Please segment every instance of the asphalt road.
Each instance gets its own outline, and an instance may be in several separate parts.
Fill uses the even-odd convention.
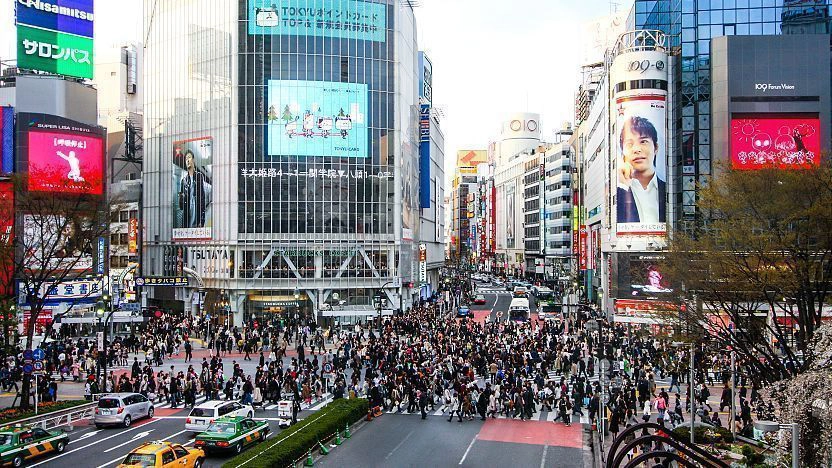
[[[71,432],[69,445],[63,454],[32,460],[27,466],[57,467],[62,466],[100,468],[114,467],[123,460],[130,451],[145,442],[162,440],[181,444],[187,447],[193,447],[194,434],[184,429],[185,419],[190,410],[174,409],[157,407],[154,419],[145,419],[137,421],[129,428],[107,428],[97,429],[90,421],[84,421]],[[257,410],[254,419],[269,419],[272,437],[281,430],[277,425],[277,410]],[[231,456],[212,455],[206,459],[205,467],[218,467]],[[306,410],[298,414],[300,419],[307,417],[314,411]],[[316,410],[321,403],[317,405],[313,402],[312,408]]]
[[[577,423],[568,428],[562,424],[543,421],[526,421],[499,419],[448,422],[445,416],[429,416],[424,421],[417,415],[386,414],[352,432],[352,438],[320,459],[315,465],[323,467],[359,466],[366,467],[449,467],[467,466],[474,467],[497,466],[555,467],[562,468],[583,467],[582,426]]]

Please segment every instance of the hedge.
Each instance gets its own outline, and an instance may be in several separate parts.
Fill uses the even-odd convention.
[[[325,443],[338,431],[343,431],[347,425],[351,424],[366,416],[368,409],[368,401],[364,399],[337,399],[298,423],[276,434],[268,440],[229,460],[223,464],[223,468],[233,468],[242,467],[251,468],[282,467],[293,466],[294,462],[304,457],[310,449],[314,451],[317,447],[318,441]]]
[[[0,411],[0,425],[4,425],[13,423],[19,420],[42,415],[52,412],[60,411],[92,402],[85,400],[66,400],[64,401],[40,403],[38,406],[38,414],[36,415],[33,407],[24,411],[18,407],[14,408],[7,408]]]
[[[722,427],[715,427],[695,426],[695,440],[697,444],[710,444],[716,442],[733,442],[733,437],[730,430]],[[674,434],[686,441],[690,441],[690,429],[688,425],[684,425],[673,429]],[[718,439],[709,434],[714,432],[720,435]]]

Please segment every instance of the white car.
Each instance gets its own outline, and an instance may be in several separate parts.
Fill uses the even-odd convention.
[[[236,401],[229,401],[213,400],[201,404],[193,408],[186,420],[185,429],[194,432],[204,432],[215,419],[225,416],[230,417],[240,416],[248,418],[252,418],[254,414],[253,408],[249,405],[244,405]]]

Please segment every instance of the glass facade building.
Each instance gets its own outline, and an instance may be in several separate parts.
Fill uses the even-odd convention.
[[[677,192],[671,201],[682,208],[674,211],[680,215],[675,221],[683,228],[685,219],[694,219],[696,198],[695,186],[711,174],[714,157],[711,145],[711,38],[721,36],[744,35],[811,34],[830,34],[830,0],[636,0],[628,21],[628,29],[655,29],[663,31],[669,36],[671,53],[678,62],[672,82],[676,87],[670,94],[676,111],[670,120],[672,136],[679,142],[679,151],[671,160],[671,165],[678,168]]]
[[[183,301],[187,306],[234,316],[235,325],[253,318],[342,316],[341,321],[358,320],[377,313],[373,297],[382,293],[387,313],[409,305],[419,235],[418,180],[418,80],[415,23],[411,7],[392,0],[295,0],[280,2],[262,0],[175,0],[145,5],[146,43],[145,168],[145,276],[192,275],[191,288],[171,291],[156,286],[150,297],[161,303]]]

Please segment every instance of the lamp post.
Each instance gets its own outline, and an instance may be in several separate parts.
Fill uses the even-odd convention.
[[[391,284],[395,284],[395,281],[387,281],[379,288],[379,292],[374,296],[374,301],[378,311],[378,320],[379,340],[381,337],[383,329],[382,320],[382,307],[384,300],[382,293],[385,287]],[[401,298],[401,291],[400,296]]]
[[[795,422],[789,423],[780,423],[772,421],[758,421],[754,423],[755,430],[756,429],[763,432],[773,432],[790,429],[792,438],[791,442],[792,468],[799,468],[800,466],[799,432],[800,428],[799,424]]]

